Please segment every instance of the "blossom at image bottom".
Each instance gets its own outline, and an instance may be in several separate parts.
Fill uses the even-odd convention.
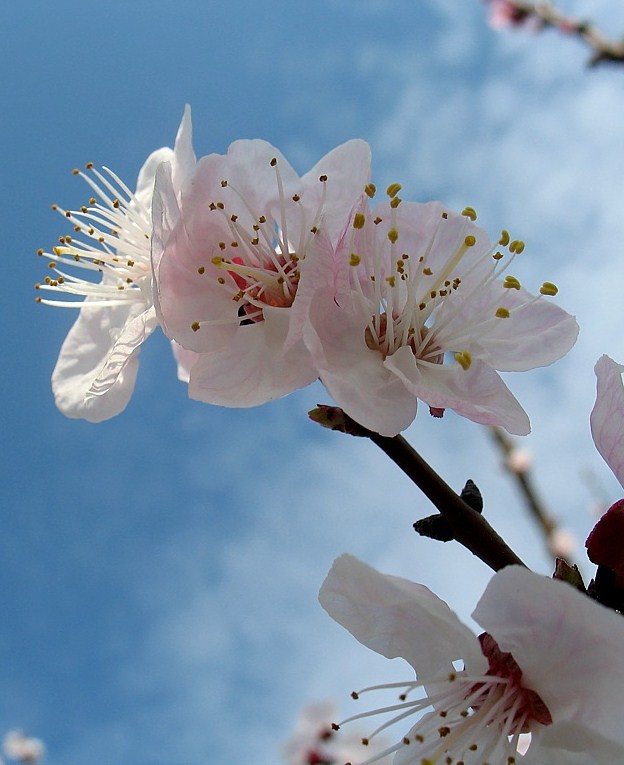
[[[177,194],[196,163],[192,143],[190,110],[187,106],[177,135],[174,149],[162,148],[151,153],[140,170],[135,193],[131,191],[116,174],[105,168],[100,172],[90,162],[84,171],[73,171],[90,185],[93,196],[78,210],[65,210],[53,205],[72,226],[72,234],[64,235],[50,253],[40,250],[39,254],[48,258],[52,274],[36,289],[53,292],[52,299],[37,298],[41,303],[79,309],[79,315],[64,341],[52,377],[52,387],[57,407],[67,416],[97,422],[113,417],[125,408],[133,392],[138,368],[140,346],[158,325],[152,291],[151,243],[152,233],[152,194],[157,167],[164,162],[171,163],[173,188]],[[179,373],[183,378],[185,373],[179,362]],[[85,278],[74,275],[83,272]]]
[[[190,371],[189,394],[194,399],[225,406],[255,406],[311,383],[318,375],[302,339],[311,289],[306,276],[317,236],[336,243],[349,223],[352,211],[363,196],[370,170],[370,149],[364,141],[352,140],[331,151],[301,178],[273,145],[261,140],[237,140],[224,155],[212,154],[200,159],[195,172],[178,203],[166,167],[156,178],[154,204],[157,312],[165,332],[182,347],[200,355]]]
[[[536,297],[524,289],[517,278],[503,273],[525,247],[504,230],[497,245],[491,243],[485,231],[474,224],[475,212],[469,207],[461,214],[451,213],[439,202],[421,204],[401,201],[396,184],[388,188],[389,200],[371,210],[367,200],[353,216],[351,226],[336,246],[319,238],[316,257],[311,260],[316,291],[312,297],[304,337],[322,381],[338,405],[358,423],[384,436],[394,436],[408,426],[415,417],[418,398],[428,404],[432,413],[440,417],[447,408],[478,423],[501,426],[514,434],[523,435],[530,431],[529,417],[501,379],[499,372],[522,371],[550,364],[565,354],[575,343],[579,328],[574,318],[548,300],[558,289],[550,282],[543,283]]]
[[[509,566],[493,576],[471,617],[486,631],[477,637],[442,600],[427,588],[404,579],[379,573],[350,555],[342,555],[334,563],[320,591],[319,600],[331,617],[354,635],[364,645],[389,658],[402,657],[413,666],[417,679],[377,686],[352,694],[356,699],[368,692],[400,691],[399,698],[387,706],[357,714],[344,722],[385,714],[391,716],[369,735],[370,740],[393,725],[417,718],[394,745],[381,754],[395,753],[394,765],[551,765],[612,765],[624,761],[624,730],[621,724],[621,710],[624,697],[623,617],[597,603],[564,582],[537,575],[520,566]]]

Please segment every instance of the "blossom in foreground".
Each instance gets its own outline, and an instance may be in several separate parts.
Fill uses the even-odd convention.
[[[558,291],[552,283],[544,282],[537,297],[524,290],[517,278],[502,273],[525,246],[504,231],[494,247],[485,232],[474,224],[475,211],[467,207],[461,215],[450,212],[439,202],[420,204],[400,201],[398,184],[388,187],[389,200],[371,210],[366,203],[353,216],[352,225],[335,247],[319,238],[317,244],[318,256],[313,259],[315,290],[304,335],[320,377],[340,408],[362,425],[385,436],[393,436],[406,428],[415,417],[418,398],[427,403],[432,413],[440,417],[447,407],[476,422],[501,426],[518,436],[530,432],[528,417],[497,371],[522,371],[550,364],[565,354],[575,342],[579,329],[574,318],[547,300]]]
[[[341,236],[369,178],[370,150],[365,142],[354,139],[331,151],[301,178],[277,149],[263,140],[239,140],[231,145],[226,155],[213,154],[200,159],[190,183],[178,204],[167,166],[162,167],[156,179],[154,203],[157,309],[165,333],[186,349],[201,354],[190,371],[189,394],[194,399],[225,406],[255,406],[311,383],[318,376],[301,337],[309,299],[306,277],[309,253],[318,234],[333,243]]]
[[[152,231],[151,203],[156,168],[164,161],[171,162],[174,188],[177,194],[196,163],[191,141],[191,115],[187,106],[177,135],[174,149],[162,148],[150,154],[139,173],[136,190],[132,192],[116,174],[106,168],[99,172],[90,162],[84,171],[73,171],[91,187],[93,195],[85,206],[72,212],[53,205],[73,227],[71,235],[63,236],[50,253],[40,250],[39,254],[49,258],[52,274],[36,288],[54,293],[53,299],[38,298],[39,302],[57,306],[79,308],[79,315],[62,346],[52,377],[52,387],[57,407],[67,416],[97,422],[110,418],[124,409],[132,394],[138,369],[140,344],[151,334],[158,324],[153,303],[150,246]],[[82,272],[88,278],[81,278],[65,270],[67,266]]]
[[[622,380],[623,367],[605,354],[596,363],[597,392],[595,404],[590,417],[591,432],[597,449],[620,483],[624,488],[624,386]],[[624,531],[624,499],[620,499],[607,510],[595,525],[586,542],[589,559],[599,566],[593,586],[596,596],[603,601],[621,606],[624,595],[624,553],[622,542]]]
[[[595,372],[597,380],[597,391],[595,404],[590,417],[590,425],[593,439],[597,449],[620,483],[624,488],[624,386],[622,380],[624,366],[617,363],[607,355],[603,355],[597,362],[595,366]]]
[[[342,765],[346,762],[355,762],[372,753],[363,747],[361,731],[355,729],[337,733],[332,726],[337,714],[337,705],[329,700],[305,706],[298,718],[293,732],[282,748],[282,758],[289,765]],[[371,744],[373,751],[380,753],[385,746],[385,741],[381,738]],[[382,760],[383,765],[389,765],[389,757]]]
[[[11,730],[3,738],[3,752],[10,759],[19,761],[25,765],[37,765],[42,759],[45,752],[45,745],[41,740],[36,738],[27,736],[20,730]]]
[[[418,718],[387,753],[396,752],[394,765],[511,765],[521,760],[528,765],[610,765],[624,761],[624,731],[621,724],[621,710],[624,699],[624,627],[621,616],[589,599],[565,582],[542,577],[516,565],[505,568],[493,577],[471,616],[486,631],[477,638],[438,597],[427,588],[398,577],[383,575],[349,555],[340,556],[334,563],[320,591],[319,601],[331,616],[368,647],[389,658],[403,657],[416,671],[416,680],[377,686],[353,694],[354,699],[369,691],[394,690],[400,692],[399,702],[354,716],[348,721],[385,713],[392,716],[369,735],[369,740],[393,724]],[[518,750],[521,735],[530,733],[530,743],[524,759]]]

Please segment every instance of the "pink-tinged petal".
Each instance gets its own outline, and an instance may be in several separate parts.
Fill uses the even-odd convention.
[[[621,699],[624,686],[624,624],[620,615],[602,606],[564,582],[537,575],[521,567],[511,566],[497,573],[491,580],[472,617],[496,639],[502,651],[510,651],[523,672],[523,684],[539,694],[551,713],[554,723],[565,722],[583,725],[612,740],[624,745],[624,728],[621,721]]]
[[[302,198],[310,211],[317,209],[325,197],[321,229],[335,242],[346,226],[348,217],[357,200],[364,194],[364,189],[370,178],[371,151],[369,145],[361,139],[353,139],[339,146],[328,153],[307,173],[300,179],[303,189]],[[326,176],[325,191],[318,180],[322,176]]]
[[[521,761],[523,765],[590,765],[614,765],[624,762],[624,748],[621,743],[609,739],[599,734],[591,727],[587,727],[574,722],[563,722],[539,729],[533,736],[529,750]]]
[[[484,320],[482,334],[475,337],[475,344],[483,350],[484,354],[481,358],[491,367],[500,371],[524,371],[549,365],[566,354],[576,342],[579,328],[575,318],[544,297],[536,299],[524,289],[505,289],[500,282],[494,282],[480,289],[478,294],[469,296],[460,310],[456,311],[446,330],[456,328],[457,334],[461,336],[461,327],[475,315],[482,311]],[[500,307],[510,310],[510,315],[505,318],[495,317],[495,311]],[[462,292],[461,286],[456,296],[461,300]],[[439,318],[444,321],[444,311]]]
[[[607,355],[603,355],[594,366],[597,379],[597,392],[596,401],[590,417],[590,421],[592,436],[597,449],[620,483],[624,488],[624,387],[622,381],[622,374],[624,367],[613,360]]]
[[[417,363],[410,348],[403,346],[385,360],[384,366],[401,380],[408,390],[431,407],[454,410],[459,414],[481,424],[497,425],[516,435],[526,435],[530,430],[530,422],[525,412],[497,373],[483,362],[473,361],[468,369],[464,370],[459,365],[433,364],[425,366]]]
[[[340,261],[329,237],[324,231],[319,231],[312,240],[305,257],[300,266],[301,274],[295,299],[291,308],[291,316],[289,332],[285,346],[287,350],[302,339],[310,307],[317,296],[334,296],[334,303],[340,304],[340,300],[348,293],[345,284],[344,269],[340,270]]]
[[[302,342],[283,354],[284,343],[288,330],[289,309],[276,309],[266,308],[264,321],[241,327],[230,344],[219,350],[199,355],[191,371],[189,385],[189,396],[194,399],[213,404],[232,407],[252,407],[283,396],[314,381],[318,375]]]
[[[155,302],[162,327],[169,338],[192,350],[201,353],[227,345],[232,339],[238,327],[235,317],[237,309],[230,293],[220,289],[216,267],[210,262],[215,253],[210,242],[223,240],[224,234],[217,219],[213,219],[213,229],[212,240],[207,238],[202,247],[196,247],[190,242],[185,225],[177,225],[168,236],[155,270],[156,278]],[[203,326],[200,331],[193,329],[195,322],[219,321],[224,317],[232,317],[233,320]]]
[[[488,667],[476,637],[444,602],[425,587],[401,578],[382,574],[350,555],[342,555],[334,563],[320,590],[319,601],[331,617],[349,631],[361,643],[388,658],[402,657],[411,664],[422,681],[453,671],[452,661],[463,660],[469,672],[480,674]]]
[[[156,326],[154,311],[145,311],[137,316],[132,314],[141,308],[136,304],[112,307],[90,306],[88,300],[82,307],[78,318],[65,339],[52,376],[52,385],[56,404],[60,411],[68,417],[85,419],[91,422],[98,422],[111,418],[124,410],[133,392],[138,366],[140,345]]]
[[[384,436],[395,436],[410,425],[416,414],[417,400],[395,376],[385,369],[381,353],[367,348],[361,319],[338,308],[328,295],[319,294],[310,307],[310,321],[304,332],[304,340],[310,351],[322,382],[336,402],[348,415],[365,427]]]

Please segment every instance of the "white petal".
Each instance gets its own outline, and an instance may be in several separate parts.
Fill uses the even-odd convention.
[[[181,382],[188,383],[190,378],[190,372],[200,355],[183,347],[174,341],[171,341],[172,351],[177,364],[177,374],[178,378]]]
[[[359,319],[337,307],[329,295],[318,295],[310,307],[310,322],[304,331],[304,339],[310,350],[322,381],[338,405],[351,417],[366,428],[382,435],[392,437],[408,427],[416,415],[417,399],[397,378],[384,367],[381,353],[367,347],[362,323]]]
[[[417,364],[410,347],[403,346],[385,360],[384,366],[395,374],[405,385],[411,393],[432,407],[452,409],[461,415],[481,424],[497,425],[516,435],[526,435],[530,430],[530,423],[526,413],[495,370],[475,359],[466,371],[457,364],[453,365],[442,364],[427,366]]]
[[[180,192],[186,180],[193,173],[196,163],[196,158],[192,144],[192,133],[191,110],[189,105],[186,105],[181,123],[179,127],[174,146],[172,163],[173,169],[173,184],[177,193]]]
[[[604,354],[595,365],[595,371],[597,379],[597,392],[596,401],[590,417],[591,432],[597,449],[620,483],[624,488],[624,387],[622,381],[622,374],[624,367]]]
[[[603,737],[592,729],[572,722],[555,724],[541,729],[538,735],[534,734],[532,742],[526,755],[521,761],[523,765],[590,765],[618,765],[624,762],[624,747],[619,743]]]
[[[313,382],[318,377],[302,341],[284,354],[282,351],[288,330],[289,309],[265,307],[264,311],[265,321],[240,327],[229,344],[222,349],[200,354],[191,370],[189,385],[189,396],[194,399],[217,405],[235,407],[250,407],[259,405],[288,394]]]
[[[112,307],[90,306],[88,300],[81,309],[79,316],[64,341],[52,377],[52,386],[57,407],[68,417],[85,419],[91,422],[100,422],[116,415],[125,408],[133,392],[138,366],[138,356],[139,346],[156,325],[155,317],[144,312],[138,316],[134,315],[141,308],[140,304]]]
[[[523,672],[523,683],[538,693],[549,709],[555,723],[566,721],[584,725],[611,739],[624,744],[624,727],[621,720],[621,703],[624,684],[624,621],[621,616],[593,601],[564,582],[537,575],[521,567],[510,566],[497,573],[491,580],[472,617],[495,638],[502,650],[511,652]]]
[[[319,601],[332,618],[348,630],[361,643],[388,658],[402,657],[410,663],[423,681],[453,670],[451,662],[463,659],[469,672],[480,673],[488,668],[475,635],[458,618],[444,602],[425,587],[401,578],[382,574],[352,556],[346,554],[336,559],[319,593]]]
[[[360,139],[353,139],[335,148],[322,158],[301,180],[303,188],[302,199],[310,210],[316,209],[321,201],[323,190],[319,180],[320,175],[327,175],[323,219],[323,229],[333,242],[348,224],[349,215],[357,201],[363,194],[370,177],[371,150],[368,144]]]

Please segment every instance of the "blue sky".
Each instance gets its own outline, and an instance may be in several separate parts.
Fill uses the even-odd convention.
[[[299,708],[307,701],[333,695],[344,703],[353,687],[406,674],[354,644],[316,605],[316,592],[335,555],[347,550],[384,569],[428,584],[467,618],[490,574],[466,552],[415,538],[410,523],[430,511],[422,497],[372,445],[317,429],[306,418],[307,409],[329,398],[318,385],[253,411],[217,409],[190,401],[176,376],[167,341],[157,333],[145,347],[135,396],[124,414],[98,426],[64,419],[54,408],[48,380],[73,313],[34,304],[33,284],[46,274],[35,253],[65,232],[64,220],[49,209],[52,201],[75,208],[88,192],[70,170],[88,161],[108,165],[131,186],[145,157],[158,146],[171,145],[186,102],[192,105],[196,153],[222,152],[237,137],[262,137],[276,144],[302,173],[339,142],[358,136],[371,142],[377,185],[401,181],[407,198],[478,208],[480,222],[495,235],[504,226],[528,244],[516,274],[533,289],[546,279],[559,283],[559,303],[580,318],[582,336],[569,357],[551,369],[509,377],[509,383],[532,417],[534,432],[525,442],[536,458],[536,476],[551,507],[581,542],[592,524],[589,509],[594,499],[615,500],[619,487],[593,450],[587,423],[594,396],[593,363],[605,351],[622,362],[622,302],[617,285],[624,275],[624,70],[586,71],[582,46],[552,34],[495,33],[486,26],[481,3],[449,0],[317,0],[313,3],[134,0],[97,3],[4,3],[0,14],[3,105],[1,166],[5,277],[2,390],[4,447],[1,465],[0,590],[0,732],[18,725],[46,740],[50,765],[239,763],[274,764]],[[487,516],[534,568],[548,573],[549,562],[482,429],[449,414],[441,423],[421,415],[406,434],[455,488],[471,476],[484,491]],[[617,30],[624,29],[623,8],[605,1],[561,4]]]

